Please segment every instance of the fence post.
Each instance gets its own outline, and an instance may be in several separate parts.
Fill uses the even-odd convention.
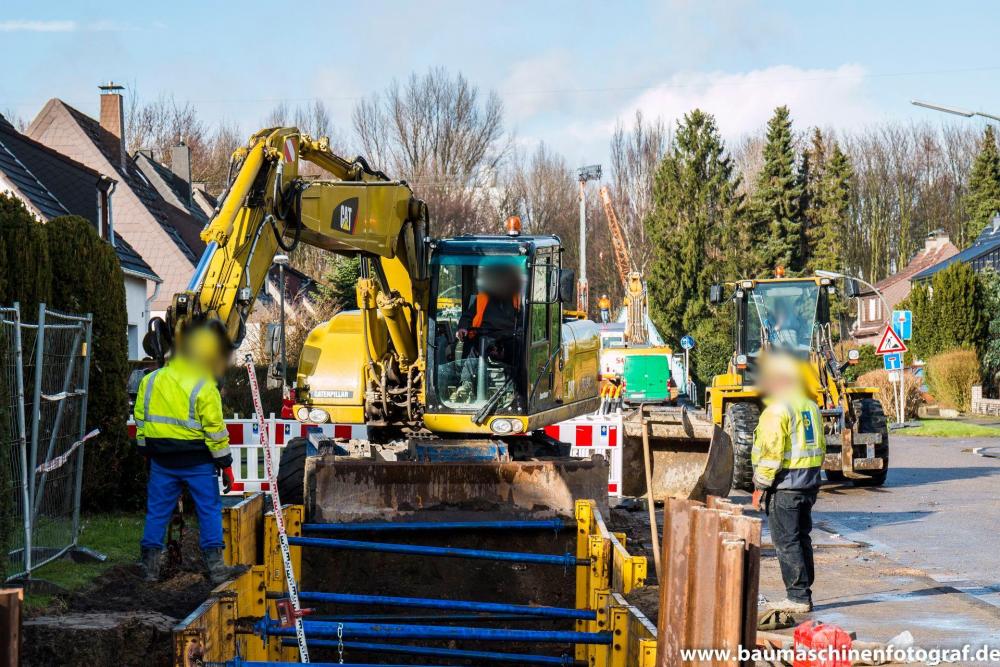
[[[87,313],[85,324],[85,340],[81,362],[83,366],[82,373],[82,389],[83,393],[80,411],[79,438],[82,440],[86,432],[89,394],[89,378],[90,362],[92,354],[92,313]],[[76,547],[78,543],[82,490],[82,485],[85,449],[85,443],[79,449],[77,456],[76,478],[74,484],[72,531],[72,546]]]
[[[20,308],[19,302],[14,302],[14,321],[15,367],[17,402],[16,413],[18,432],[20,465],[21,469],[22,511],[22,517],[25,543],[22,553],[22,564],[26,572],[30,571],[30,547],[32,543],[32,526],[31,515],[29,511],[30,505],[27,445],[27,433],[25,411],[25,394],[23,372],[23,359]]]
[[[41,387],[43,375],[45,346],[44,341],[44,329],[46,313],[46,305],[42,302],[39,306],[36,334],[34,383],[33,390],[33,406],[31,448],[29,454],[29,466],[25,473],[28,477],[29,482],[29,505],[25,508],[25,513],[32,513],[32,506],[30,502],[35,496],[35,471],[37,464],[37,452],[41,421]],[[25,544],[27,569],[30,574],[33,545]]]

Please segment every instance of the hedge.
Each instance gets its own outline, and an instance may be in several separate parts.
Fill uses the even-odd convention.
[[[956,408],[967,413],[971,407],[971,387],[980,381],[980,367],[976,352],[970,349],[955,349],[934,356],[927,360],[925,368],[929,387],[935,399],[944,406]]]

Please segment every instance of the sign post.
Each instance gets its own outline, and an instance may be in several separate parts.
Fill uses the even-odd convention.
[[[686,335],[681,338],[680,343],[685,352],[685,392],[690,400],[693,400],[691,389],[689,355],[690,350],[694,348],[696,343],[693,337],[689,335]]]
[[[886,325],[876,348],[876,353],[883,356],[884,369],[888,371],[890,381],[898,384],[894,389],[897,395],[896,417],[898,424],[903,424],[905,417],[904,403],[905,397],[905,371],[903,367],[903,356],[908,349],[903,340],[912,336],[912,315],[910,311],[893,311],[892,321]]]

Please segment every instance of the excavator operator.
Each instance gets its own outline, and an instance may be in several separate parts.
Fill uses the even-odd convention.
[[[515,265],[487,265],[479,268],[476,282],[477,292],[458,322],[456,339],[465,343],[460,383],[452,399],[458,401],[468,401],[473,395],[478,363],[482,349],[491,361],[512,365],[514,358],[514,331],[521,313],[521,304],[524,279],[520,267]]]

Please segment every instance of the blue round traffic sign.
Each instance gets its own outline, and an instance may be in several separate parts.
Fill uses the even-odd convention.
[[[688,350],[695,348],[695,341],[693,337],[689,335],[684,335],[680,340],[680,344],[683,349]]]

